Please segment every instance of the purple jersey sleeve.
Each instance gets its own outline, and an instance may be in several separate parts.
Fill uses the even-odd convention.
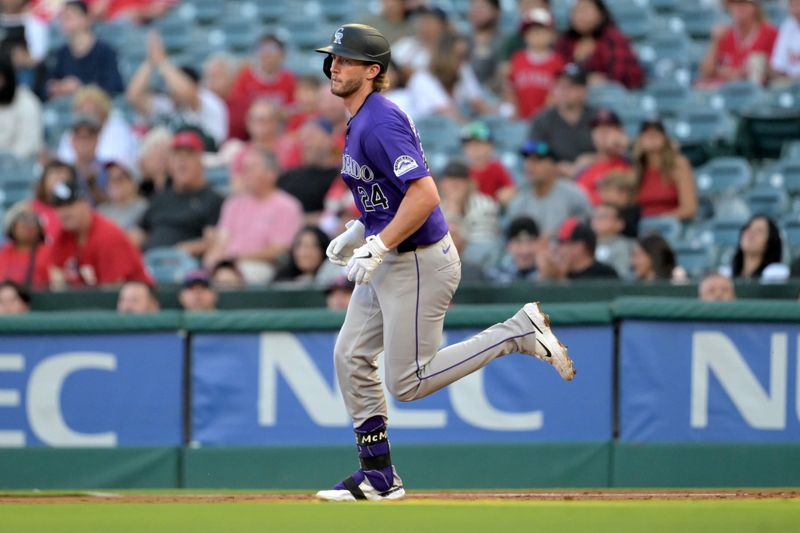
[[[365,138],[364,143],[365,151],[371,155],[371,160],[384,164],[385,168],[381,169],[386,176],[398,180],[398,184],[402,189],[406,188],[408,182],[425,177],[431,174],[427,166],[419,138],[415,129],[407,118],[405,124],[400,121],[404,119],[399,118],[380,123],[375,127],[370,135]]]

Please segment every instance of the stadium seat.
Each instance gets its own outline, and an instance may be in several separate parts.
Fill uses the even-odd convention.
[[[634,41],[640,40],[646,37],[654,28],[654,17],[652,12],[649,7],[633,0],[616,0],[607,4],[612,14],[617,25],[628,38]]]
[[[429,150],[436,150],[451,153],[460,150],[461,146],[460,135],[460,126],[452,120],[442,116],[430,115],[432,116],[422,117],[414,122],[419,133],[424,147]]]
[[[800,256],[800,220],[795,213],[791,218],[785,219],[781,222],[781,227],[785,241],[791,250],[792,257]]]
[[[712,265],[712,253],[708,247],[697,244],[685,243],[678,243],[672,246],[677,262],[680,266],[684,268],[689,276],[693,278],[698,278],[708,271]]]
[[[800,157],[793,159],[786,159],[780,160],[765,168],[762,172],[759,181],[760,182],[776,189],[782,189],[792,195],[796,195],[800,194]]]
[[[695,2],[680,2],[674,21],[678,23],[684,31],[694,39],[710,39],[713,28],[724,19],[723,13],[719,10],[703,6]]]
[[[747,160],[739,157],[719,157],[712,160],[695,171],[695,179],[698,191],[702,195],[713,196],[732,191],[740,191],[750,184],[752,176],[752,170]]]
[[[660,15],[671,14],[677,11],[681,4],[681,0],[649,0],[649,5],[654,11]]]
[[[724,110],[736,114],[740,114],[756,105],[763,99],[764,95],[763,90],[757,85],[748,81],[735,81],[726,83],[722,85],[708,95],[708,102],[711,107],[718,110]]]
[[[793,141],[787,141],[783,144],[781,154],[781,159],[796,159],[800,160],[800,140]]]
[[[765,95],[763,104],[777,110],[781,109],[790,111],[795,113],[800,112],[800,84],[796,83],[789,86],[770,89]]]
[[[199,267],[198,261],[192,256],[186,252],[178,248],[168,247],[161,247],[148,250],[144,255],[144,259],[147,267],[157,283],[176,284],[180,283],[186,275],[193,270]]]
[[[352,2],[340,0],[318,0],[321,10],[321,15],[328,21],[332,23],[343,23],[348,21],[352,18],[354,10]]]
[[[221,2],[218,0],[190,0],[189,3],[193,4],[194,12],[197,22],[203,25],[210,25],[221,18],[225,11],[227,2]]]
[[[661,80],[651,83],[646,87],[644,96],[642,97],[641,104],[642,109],[647,112],[670,116],[677,114],[687,103],[690,97],[690,90],[685,86],[675,81],[665,80]]]
[[[759,186],[745,193],[745,200],[750,210],[752,215],[762,214],[768,216],[773,219],[778,219],[786,210],[789,203],[787,195],[784,190],[766,186]]]
[[[93,29],[97,37],[109,44],[117,51],[124,47],[128,32],[133,31],[131,23],[123,19],[114,21],[95,24]]]
[[[494,124],[492,131],[496,147],[500,150],[516,151],[526,141],[529,127],[528,122],[521,120],[506,120],[506,121]]]
[[[220,23],[219,27],[225,35],[225,48],[233,53],[240,54],[248,53],[255,49],[261,34],[261,29],[257,22],[251,19],[242,18],[243,17],[227,17]]]
[[[719,218],[710,220],[702,236],[702,243],[709,244],[722,248],[729,248],[738,246],[741,229],[747,221],[745,218]]]
[[[230,190],[230,175],[228,167],[223,165],[214,167],[206,168],[205,172],[206,178],[211,187],[225,196]]]
[[[612,109],[618,113],[629,106],[630,95],[626,88],[622,85],[616,82],[611,82],[596,85],[592,85],[588,88],[587,101],[589,105],[598,108],[603,107]]]
[[[644,41],[635,45],[640,60],[648,71],[650,79],[674,80],[683,85],[690,85],[692,64],[691,57],[691,43],[688,37],[681,31],[659,31],[648,35]]]
[[[618,115],[623,124],[623,127],[626,133],[631,139],[635,139],[638,135],[642,122],[653,116],[653,114],[644,110],[639,106],[631,105],[618,110]]]
[[[800,112],[790,112],[780,109],[762,108],[757,110],[751,110],[743,114],[740,119],[735,142],[737,151],[749,159],[775,159],[781,156],[784,145],[789,141],[800,139]]]
[[[661,217],[655,216],[653,217],[645,217],[640,220],[638,232],[640,237],[655,233],[661,236],[671,244],[675,243],[680,239],[682,231],[682,226],[679,220],[674,217]]]
[[[670,130],[670,134],[683,144],[706,143],[720,139],[732,141],[735,134],[735,120],[726,113],[711,109],[704,105],[687,105],[678,112]]]
[[[256,1],[251,3],[247,3],[242,5],[243,14],[251,13],[255,16],[262,22],[268,24],[278,23],[288,14],[290,5],[286,2],[274,2]]]

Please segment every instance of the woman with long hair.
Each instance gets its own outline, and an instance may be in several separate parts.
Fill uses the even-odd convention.
[[[732,278],[754,279],[762,277],[769,266],[781,263],[783,248],[779,229],[775,223],[768,217],[764,215],[754,215],[741,229],[738,246],[732,261]]]
[[[671,280],[677,265],[675,254],[666,240],[658,234],[650,234],[636,240],[631,255],[631,267],[635,279],[640,281]]]
[[[274,279],[277,283],[286,282],[294,285],[326,287],[334,279],[341,274],[340,270],[326,260],[326,250],[330,242],[328,235],[316,226],[306,226],[297,234],[289,251],[288,260],[284,266],[279,269]]]
[[[570,27],[556,42],[555,51],[563,57],[566,63],[575,63],[590,73],[589,82],[618,81],[630,90],[642,87],[645,81],[645,73],[638,60],[629,41],[616,25],[604,1],[600,0],[577,0],[570,14]]]
[[[698,201],[691,164],[681,153],[675,142],[669,138],[662,122],[654,119],[643,122],[633,148],[633,160],[638,183],[638,202],[641,208],[641,213],[643,217],[668,216],[683,220],[690,220],[696,213]]]

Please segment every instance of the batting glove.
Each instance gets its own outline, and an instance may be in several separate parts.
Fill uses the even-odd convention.
[[[352,256],[355,249],[364,243],[364,237],[365,229],[363,224],[358,220],[350,220],[346,225],[346,230],[331,241],[326,251],[327,258],[333,263],[342,266],[347,266],[349,260]]]
[[[390,251],[383,243],[379,235],[368,237],[365,244],[355,250],[353,256],[349,261],[347,267],[348,274],[347,276],[349,280],[358,284],[366,284],[370,279],[373,272],[382,262],[384,257]]]

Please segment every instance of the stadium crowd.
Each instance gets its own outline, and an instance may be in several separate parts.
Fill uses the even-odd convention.
[[[324,255],[329,242],[358,212],[339,172],[348,119],[341,101],[331,95],[321,69],[297,69],[281,31],[260,34],[245,53],[216,52],[189,63],[162,28],[186,6],[177,0],[1,0],[0,9],[0,188],[5,188],[5,240],[0,251],[0,314],[25,311],[30,303],[29,290],[121,285],[118,311],[129,313],[157,312],[156,284],[179,283],[182,307],[198,311],[214,309],[218,291],[252,286],[317,287],[327,291],[331,308],[342,308],[352,288]],[[386,95],[404,109],[418,126],[454,240],[462,256],[464,282],[502,283],[583,279],[702,281],[699,294],[706,299],[733,299],[732,279],[784,280],[800,271],[777,219],[743,205],[735,212],[743,221],[736,242],[696,269],[683,264],[674,238],[664,228],[700,227],[702,199],[694,166],[664,116],[648,113],[632,126],[620,110],[591,97],[604,91],[642,92],[655,77],[606,1],[470,0],[462,19],[433,1],[382,0],[379,12],[361,12],[352,20],[376,26],[392,42],[391,86]],[[778,27],[769,22],[765,0],[706,0],[727,17],[715,25],[689,79],[699,95],[736,80],[767,88],[800,85],[800,0],[787,0]],[[101,36],[98,27],[141,27],[138,63],[124,69],[121,55],[136,56]],[[37,168],[35,181],[12,203],[11,186],[29,168]],[[48,110],[66,118],[60,130],[48,122]]]

